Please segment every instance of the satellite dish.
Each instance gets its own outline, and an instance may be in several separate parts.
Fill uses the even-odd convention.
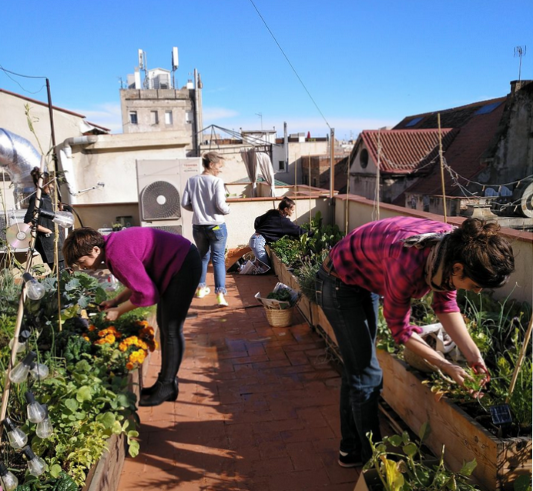
[[[16,223],[6,229],[6,240],[10,245],[12,247],[16,249],[24,249],[29,247],[31,239],[31,226],[27,224],[23,223]]]

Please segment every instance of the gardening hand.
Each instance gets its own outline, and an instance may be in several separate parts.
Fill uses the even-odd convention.
[[[115,321],[119,318],[121,314],[118,308],[114,307],[106,310],[106,314],[105,319],[108,321]]]
[[[464,387],[465,385],[465,380],[472,380],[472,378],[461,366],[445,361],[438,365],[438,368],[444,373],[449,376],[458,384]]]
[[[108,300],[104,301],[99,304],[99,308],[102,312],[103,309],[104,311],[117,306],[117,304],[115,300],[113,298],[112,300]]]
[[[490,380],[490,375],[488,370],[486,366],[485,365],[483,360],[477,360],[468,364],[470,365],[470,366],[475,374],[485,373],[485,377],[481,380],[480,385],[482,387],[484,387]]]

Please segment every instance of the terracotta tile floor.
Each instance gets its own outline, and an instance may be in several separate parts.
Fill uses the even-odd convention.
[[[140,432],[141,453],[134,459],[128,458],[123,468],[119,490],[245,490],[254,491],[313,490],[352,491],[359,474],[358,470],[340,468],[337,463],[339,432],[338,402],[340,378],[329,358],[322,340],[297,312],[291,328],[273,328],[269,326],[263,308],[253,296],[259,291],[266,296],[278,281],[274,275],[256,276],[228,275],[227,282],[229,308],[223,309],[215,306],[215,294],[193,301],[190,312],[198,314],[186,322],[186,353],[179,373],[180,393],[177,403],[169,402],[153,408],[140,408],[141,427]],[[157,376],[160,360],[157,352],[151,359],[146,384],[151,385]],[[208,274],[208,285],[214,284],[212,274]]]

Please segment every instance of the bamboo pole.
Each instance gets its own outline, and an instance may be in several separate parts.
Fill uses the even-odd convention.
[[[528,347],[533,325],[533,314],[530,319],[523,343],[522,344],[517,363],[513,373],[508,395],[506,401],[508,403],[516,384],[517,378],[522,364],[525,356],[526,351]]]
[[[26,289],[23,285],[19,301],[14,334],[14,341],[5,376],[5,383],[2,395],[2,399],[0,411],[0,421],[4,420],[6,416],[10,390],[10,380],[9,376],[16,362],[18,346],[19,346],[18,338],[20,333],[24,310],[24,305],[26,297]],[[34,221],[32,225],[32,231],[27,255],[25,273],[30,271],[33,256],[32,253],[37,231],[37,223],[40,206],[45,160],[42,155],[40,166],[40,175],[37,186],[36,195]],[[0,442],[1,444],[2,433],[0,431]]]
[[[440,117],[440,113],[438,113],[438,127],[439,149],[440,166],[441,172],[441,180],[442,190],[443,204],[444,218],[444,222],[447,223],[447,217],[446,194],[445,190],[444,169],[443,154],[442,147],[441,124]]]

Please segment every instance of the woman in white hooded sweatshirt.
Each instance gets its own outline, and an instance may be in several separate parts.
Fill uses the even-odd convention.
[[[225,258],[225,250],[227,239],[227,231],[224,216],[230,213],[230,209],[226,202],[224,182],[218,177],[224,164],[224,157],[216,152],[208,152],[202,156],[203,173],[188,179],[182,198],[182,208],[193,212],[193,237],[202,259],[202,273],[196,294],[197,298],[202,298],[210,293],[210,289],[206,285],[207,268],[210,258],[213,263],[217,304],[222,307],[229,306],[225,298],[226,290],[225,281],[226,277]]]

